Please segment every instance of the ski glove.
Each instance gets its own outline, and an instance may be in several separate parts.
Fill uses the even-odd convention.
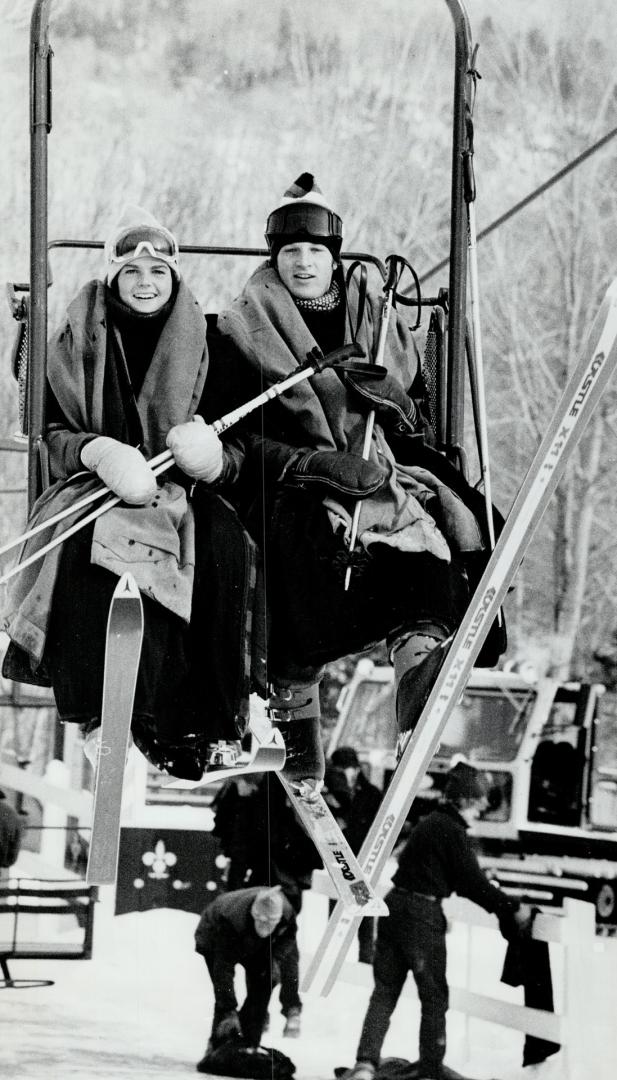
[[[176,464],[187,476],[210,484],[220,477],[223,467],[223,446],[212,426],[206,424],[201,416],[196,415],[193,420],[172,427],[168,433],[166,443],[172,454]]]
[[[138,449],[107,436],[98,436],[85,444],[80,451],[81,460],[86,468],[96,473],[106,486],[124,502],[133,505],[144,505],[153,497],[157,490],[157,480],[146,460]]]
[[[400,435],[406,435],[415,432],[419,418],[415,404],[396,377],[387,372],[374,376],[368,364],[365,371],[359,371],[359,365],[355,364],[353,372],[344,372],[344,382],[352,395],[361,398],[364,405],[371,409],[375,409],[376,417],[384,430]]]
[[[283,472],[282,479],[283,483],[306,487],[321,487],[342,494],[362,498],[375,492],[382,487],[388,475],[386,469],[379,464],[365,460],[359,455],[331,450],[324,451],[300,449],[291,456]]]
[[[242,1029],[240,1020],[237,1012],[233,1011],[224,1016],[218,1024],[215,1033],[216,1040],[224,1041],[237,1036],[242,1036]]]

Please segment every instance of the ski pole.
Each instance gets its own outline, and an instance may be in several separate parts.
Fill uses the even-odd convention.
[[[397,299],[401,299],[405,302],[409,302],[397,295],[396,289],[400,276],[405,265],[410,265],[401,256],[389,255],[385,261],[388,268],[388,276],[383,288],[384,294],[384,303],[382,311],[376,355],[372,363],[376,366],[383,366],[388,328],[392,309]],[[354,507],[348,544],[349,558],[351,559],[356,545],[362,501],[358,499]],[[375,417],[375,409],[371,409],[367,416],[362,451],[362,459],[368,460],[373,436]],[[344,591],[348,590],[351,578],[352,567],[351,560],[346,569],[344,584]]]
[[[5,543],[0,549],[0,557],[9,551],[30,539],[48,527],[52,527],[66,518],[78,513],[105,495],[110,493],[110,489],[101,484],[95,489],[76,503],[65,508],[51,517],[40,522],[18,537]],[[150,466],[154,469],[156,465],[167,459],[169,451],[165,451],[149,460]]]
[[[279,380],[258,395],[213,422],[211,426],[217,434],[221,434],[264,404],[278,397],[302,381],[352,357],[364,357],[364,350],[356,343],[350,343],[324,357],[318,347],[312,350],[303,364],[298,367],[294,373]],[[0,577],[0,586],[42,557],[80,529],[123,500],[112,494],[109,488],[102,486],[75,505],[65,509],[53,517],[38,524],[0,550],[0,555],[24,542],[44,529],[83,509],[97,499],[107,494],[112,496],[93,511],[82,518],[30,556],[12,568]],[[166,450],[150,459],[149,463],[156,477],[173,465],[172,451]]]
[[[477,431],[478,450],[490,551],[494,550],[496,542],[493,511],[491,475],[489,460],[488,431],[481,325],[479,306],[479,296],[477,250],[477,235],[475,210],[476,188],[473,164],[474,142],[473,111],[468,105],[468,114],[466,118],[468,149],[465,155],[463,172],[465,199],[467,205],[468,223],[468,261],[473,348],[473,357],[469,357],[475,369],[474,373],[475,377],[474,409]],[[503,626],[503,613],[500,608],[497,617],[498,626]]]
[[[491,551],[495,546],[495,535],[492,502],[492,490],[489,459],[487,414],[484,383],[484,371],[481,326],[479,304],[476,224],[475,211],[475,183],[473,177],[472,152],[466,157],[467,179],[468,243],[468,256],[471,318],[475,357],[478,431],[478,447],[481,473],[486,509],[487,525]]]

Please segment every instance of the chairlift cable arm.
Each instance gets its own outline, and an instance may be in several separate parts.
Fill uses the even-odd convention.
[[[534,201],[571,172],[582,164],[590,157],[601,149],[617,135],[617,126],[608,132],[595,143],[569,162],[526,196],[477,233],[477,242],[481,241]],[[424,282],[446,267],[450,261],[450,257],[446,257],[421,276],[420,281]]]

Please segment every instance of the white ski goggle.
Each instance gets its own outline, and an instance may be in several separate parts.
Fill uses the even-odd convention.
[[[178,246],[173,234],[162,228],[146,228],[142,227],[128,230],[124,233],[109,246],[107,254],[109,262],[117,265],[126,263],[141,256],[145,255],[164,261],[171,267],[178,270]]]

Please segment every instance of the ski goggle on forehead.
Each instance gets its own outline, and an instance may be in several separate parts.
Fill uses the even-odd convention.
[[[178,246],[174,236],[166,230],[161,228],[147,228],[141,227],[126,231],[119,236],[110,247],[109,257],[112,262],[127,261],[145,254],[155,258],[160,258],[166,262],[177,265]]]
[[[270,239],[277,236],[293,235],[302,231],[313,236],[342,239],[342,220],[337,214],[318,204],[303,203],[299,205],[288,205],[278,208],[269,215],[266,226],[266,238]]]

